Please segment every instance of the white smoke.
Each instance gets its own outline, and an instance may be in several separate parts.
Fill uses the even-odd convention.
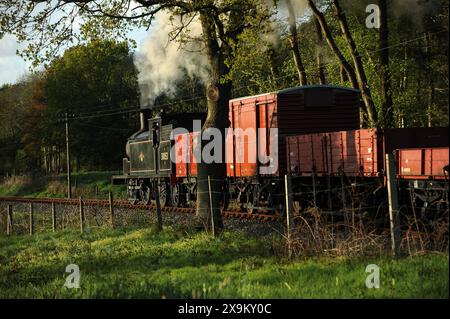
[[[174,83],[187,73],[191,77],[195,76],[206,82],[208,75],[208,64],[205,52],[202,51],[202,30],[200,20],[196,17],[186,16],[182,19],[178,16],[174,16],[168,12],[159,12],[156,16],[148,37],[144,41],[141,52],[137,56],[136,62],[139,73],[138,79],[141,91],[141,106],[152,105],[155,99],[159,94],[164,93],[169,95],[174,93]],[[180,29],[183,25],[186,26],[178,35]],[[177,33],[176,40],[173,39]]]
[[[295,17],[295,19],[300,19],[301,21],[309,16],[308,14],[309,6],[306,0],[280,0],[278,4],[278,14],[280,18],[286,20],[284,21],[288,21],[289,11],[289,3],[292,7],[294,12],[293,13]]]
[[[270,31],[262,35],[263,39],[269,44],[275,47],[279,45],[283,32],[289,24],[295,24],[299,21],[300,23],[305,22],[309,19],[310,16],[308,4],[306,0],[280,0],[276,2],[272,0],[265,0],[264,3],[267,7],[272,8],[272,10],[276,10],[276,19],[270,22]],[[293,10],[294,17],[294,21],[289,19],[289,9],[288,5],[289,1]]]

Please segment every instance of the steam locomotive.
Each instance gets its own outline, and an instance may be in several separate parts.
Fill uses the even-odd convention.
[[[277,212],[284,207],[284,175],[289,176],[292,181],[294,208],[298,211],[312,205],[327,211],[345,209],[347,199],[355,190],[366,195],[356,204],[372,206],[385,202],[385,154],[394,154],[397,164],[397,174],[399,189],[415,201],[425,208],[438,201],[448,208],[448,128],[368,129],[360,129],[360,92],[350,88],[328,85],[296,87],[254,96],[238,98],[229,101],[230,132],[240,131],[241,135],[231,134],[226,136],[225,155],[227,177],[223,182],[224,209],[230,205],[236,205],[251,214],[261,210]],[[141,129],[132,135],[126,143],[126,156],[123,160],[123,175],[112,176],[113,184],[126,185],[129,200],[133,203],[150,203],[154,198],[158,187],[161,206],[191,206],[195,204],[197,184],[196,139],[201,133],[201,127],[207,115],[203,113],[161,114],[149,119],[149,110],[142,110],[140,114]],[[182,133],[173,133],[183,128]]]

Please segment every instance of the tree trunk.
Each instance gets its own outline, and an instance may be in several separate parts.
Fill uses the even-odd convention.
[[[307,85],[307,77],[305,69],[303,63],[298,45],[298,38],[297,33],[296,18],[295,11],[291,2],[291,0],[285,0],[287,5],[288,11],[288,18],[290,34],[288,38],[293,57],[294,62],[297,72],[300,86]]]
[[[426,47],[425,45],[426,55],[426,62],[427,68],[426,66],[428,81],[428,88],[427,97],[428,95],[427,104],[427,125],[428,127],[432,127],[432,120],[433,116],[432,115],[435,97],[435,89],[434,78],[432,74],[432,68],[430,67],[431,57],[431,46],[432,46],[430,33],[428,31],[425,36],[425,41]]]
[[[320,84],[324,85],[326,84],[325,69],[324,65],[323,64],[323,56],[322,52],[323,48],[323,37],[322,33],[318,19],[315,16],[314,19],[316,30],[317,35],[316,46],[316,61],[318,69],[319,74],[318,75]]]
[[[349,78],[353,88],[361,90],[354,70],[345,58],[335,42],[324,16],[317,8],[312,0],[308,0],[308,3],[314,14],[319,24],[327,43],[340,62],[342,80],[343,78],[344,80],[346,75]],[[364,99],[364,95],[361,91],[363,98],[365,109],[370,121],[373,123],[376,123],[376,113],[370,112]],[[364,126],[363,125],[364,113],[362,108],[363,107],[359,106],[360,118],[360,127]]]
[[[44,145],[42,148],[43,154],[44,164],[44,168],[45,172],[47,175],[49,172],[49,168],[48,161],[49,157],[47,153],[46,147]]]
[[[362,62],[361,57],[358,51],[355,43],[352,36],[344,13],[341,8],[338,0],[333,0],[333,3],[341,30],[348,45],[352,58],[356,73],[357,78],[361,92],[362,98],[369,116],[369,120],[376,126],[378,125],[377,116],[375,105],[372,98],[367,79]]]
[[[267,52],[270,63],[270,68],[272,80],[272,88],[270,89],[275,89],[278,87],[277,85],[279,74],[278,67],[275,58],[275,50],[271,44]]]
[[[359,89],[358,82],[354,70],[345,58],[335,42],[324,16],[317,8],[313,1],[314,0],[308,0],[308,3],[314,14],[321,28],[323,34],[328,45],[333,52],[339,60],[342,66],[345,70],[349,77],[353,88]]]
[[[393,105],[391,87],[391,78],[389,64],[389,58],[388,37],[389,33],[388,22],[388,17],[387,0],[378,0],[380,11],[380,21],[379,38],[380,66],[381,88],[381,111],[383,115],[383,121],[384,127],[395,127],[393,112]]]
[[[224,83],[220,82],[221,77],[229,72],[229,68],[225,63],[224,48],[219,46],[216,34],[216,29],[212,21],[208,12],[201,12],[200,16],[210,69],[210,78],[207,87],[207,117],[202,129],[202,133],[207,132],[212,128],[218,129],[221,133],[221,149],[214,148],[214,151],[222,151],[222,159],[221,163],[205,163],[202,155],[202,161],[198,165],[197,199],[196,216],[206,229],[210,229],[213,221],[216,230],[223,228],[220,205],[221,207],[222,189],[223,182],[226,175],[225,152],[225,128],[229,127],[228,110],[228,102],[231,96],[231,83],[228,81]],[[211,199],[209,193],[208,176],[211,180]],[[204,146],[208,141],[202,142],[202,151]],[[214,141],[216,147],[219,141]],[[211,211],[214,215],[211,221]],[[226,45],[222,42],[222,46]]]
[[[340,75],[341,83],[343,84],[349,80],[348,74],[347,73],[345,69],[341,63],[339,67],[340,71]]]

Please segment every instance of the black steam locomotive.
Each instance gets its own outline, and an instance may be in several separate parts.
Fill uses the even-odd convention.
[[[154,193],[155,187],[158,187],[160,204],[163,206],[180,201],[179,183],[173,173],[175,170],[175,165],[171,158],[171,149],[174,142],[171,138],[171,134],[175,129],[180,128],[187,129],[190,133],[193,129],[194,120],[198,120],[202,124],[206,117],[206,113],[192,113],[166,114],[162,111],[153,118],[149,118],[150,110],[146,109],[142,109],[140,113],[140,129],[135,133],[129,137],[126,143],[126,153],[127,157],[123,159],[123,175],[117,175],[112,177],[113,185],[127,185],[128,200],[134,204],[140,203],[145,204],[149,204],[154,197]],[[195,194],[196,185],[194,180],[191,184],[187,183],[191,188],[190,194]],[[195,202],[195,198],[188,198],[186,202]]]

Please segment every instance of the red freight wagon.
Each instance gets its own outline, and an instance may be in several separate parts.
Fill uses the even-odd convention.
[[[377,131],[373,129],[360,129],[362,130],[345,131],[304,135],[286,137],[288,169],[289,173],[297,176],[310,175],[314,172],[318,175],[338,175],[340,171],[349,176],[377,176],[378,172],[377,139],[378,141]]]
[[[390,153],[397,149],[417,147],[423,148],[438,147],[445,147],[449,145],[447,128],[404,128],[402,129],[368,129],[290,136],[286,138],[286,155],[288,166],[288,173],[295,176],[309,176],[314,172],[318,175],[337,175],[341,172],[348,176],[376,176],[384,174],[385,154]],[[419,168],[414,168],[416,172]]]
[[[236,199],[238,204],[246,206],[249,213],[256,207],[268,207],[272,209],[279,203],[278,193],[281,186],[278,176],[286,174],[285,137],[290,135],[315,133],[354,129],[359,128],[359,110],[360,98],[359,91],[349,88],[333,86],[306,86],[287,89],[280,91],[230,100],[229,105],[229,111],[230,129],[225,139],[227,179],[224,179],[224,194],[229,194],[223,203]],[[176,154],[176,177],[182,179],[184,184],[189,183],[187,194],[189,198],[195,196],[195,188],[193,183],[196,176],[196,165],[191,165],[187,159],[187,150],[178,150]],[[180,144],[185,145],[189,139],[185,137],[178,137]]]
[[[179,134],[175,136],[175,141],[176,177],[185,177],[190,176],[197,177],[197,160],[195,154],[193,150],[195,147],[195,143],[197,143],[197,139],[195,137],[199,138],[200,132],[190,132],[192,133]]]
[[[378,215],[386,208],[385,167],[385,154],[398,154],[396,167],[399,167],[399,201],[410,205],[412,199],[417,207],[425,207],[441,199],[445,200],[448,193],[448,178],[444,183],[438,179],[445,179],[443,168],[448,165],[448,128],[402,128],[400,129],[367,129],[299,135],[286,137],[286,158],[288,165],[288,174],[292,176],[292,186],[294,210],[299,211],[301,207],[315,206],[327,211],[341,210],[346,213],[351,201],[353,207],[364,207]]]
[[[404,149],[398,150],[398,174],[400,178],[405,179],[446,179],[445,169],[449,164],[449,148],[427,148],[425,149]]]
[[[260,175],[258,169],[260,164],[254,160],[258,152],[261,156],[268,155],[277,158],[278,169],[272,175],[286,174],[285,145],[285,136],[292,135],[345,130],[359,128],[359,113],[358,108],[360,101],[358,91],[353,89],[333,86],[305,86],[292,88],[270,93],[231,100],[229,104],[229,118],[231,123],[230,127],[234,130],[251,131],[257,134],[243,134],[240,138],[236,133],[227,142],[226,148],[227,152],[227,175],[231,177],[255,177]],[[270,128],[278,129],[278,135],[274,141],[270,141]],[[270,154],[271,143],[278,143],[278,154]],[[258,128],[263,135],[258,146]]]
[[[227,177],[247,177],[259,175],[258,169],[260,165],[257,159],[266,156],[275,157],[278,168],[273,175],[286,172],[285,151],[285,141],[284,137],[288,135],[351,129],[359,128],[359,92],[355,89],[333,86],[306,86],[293,88],[270,93],[230,100],[229,105],[229,118],[234,134],[229,133],[226,139],[226,149]],[[187,177],[188,165],[184,159],[178,159],[178,157],[187,158],[179,149],[177,153],[177,162],[176,171],[177,177]],[[278,134],[271,141],[270,134],[270,128],[278,130]],[[271,143],[278,143],[277,153],[271,154]],[[196,165],[192,165],[189,174],[196,177]],[[187,137],[178,137],[181,143],[187,143]],[[235,134],[240,129],[242,134]],[[259,145],[257,143],[260,132]],[[192,135],[190,145],[192,149]]]

